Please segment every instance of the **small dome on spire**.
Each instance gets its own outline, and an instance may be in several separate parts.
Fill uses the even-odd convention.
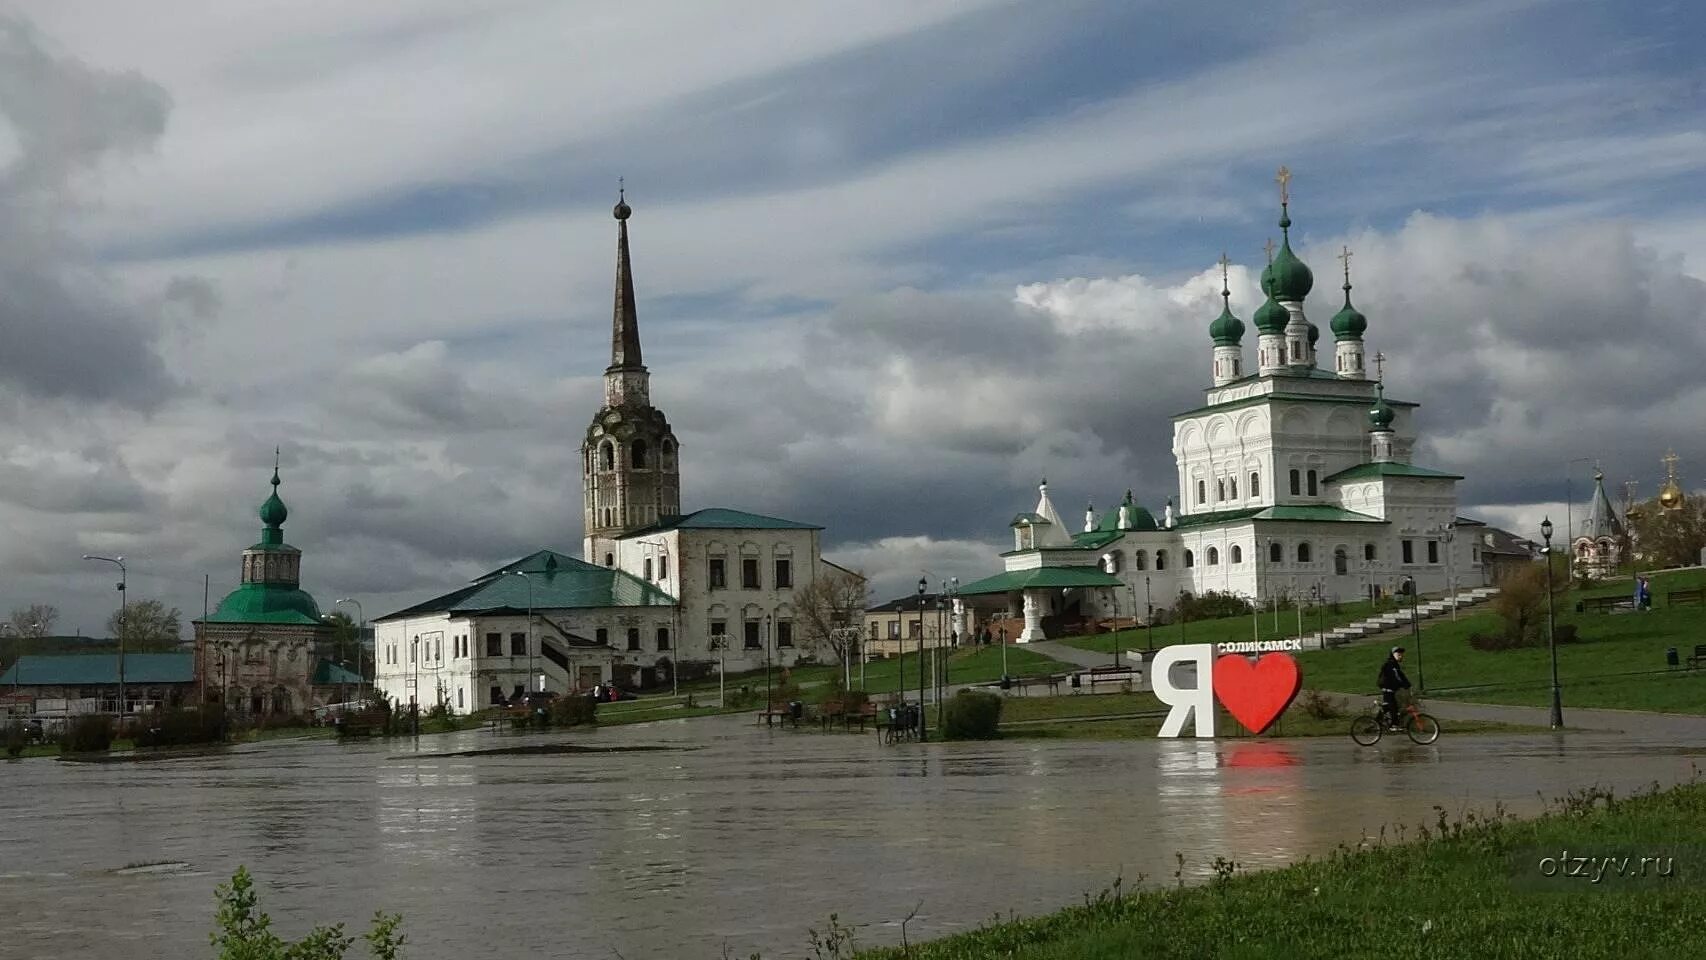
[[[1368,416],[1371,430],[1388,431],[1395,418],[1395,410],[1384,400],[1383,384],[1377,382],[1377,399],[1375,404],[1369,411]]]
[[[613,215],[616,220],[621,221],[626,221],[630,217],[632,212],[631,208],[625,201],[625,188],[622,184],[621,178],[619,178],[619,199],[613,210]]]
[[[1330,326],[1337,340],[1360,340],[1366,330],[1367,318],[1352,305],[1351,294],[1352,285],[1350,281],[1349,262],[1352,253],[1347,245],[1339,258],[1344,262],[1345,278],[1342,287],[1345,299],[1344,306],[1330,319]]]
[[[1209,332],[1216,346],[1239,346],[1246,327],[1230,310],[1229,290],[1223,285],[1223,309],[1220,315],[1210,324]]]
[[[1277,179],[1280,184],[1280,196],[1282,207],[1282,214],[1278,224],[1282,230],[1282,243],[1269,268],[1270,272],[1267,291],[1274,299],[1284,302],[1302,302],[1313,287],[1313,275],[1307,266],[1294,254],[1289,245],[1289,229],[1291,222],[1289,215],[1289,189],[1290,173],[1288,168],[1281,166]]]

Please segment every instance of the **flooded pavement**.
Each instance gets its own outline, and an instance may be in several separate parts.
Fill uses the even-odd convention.
[[[1633,733],[1445,737],[1432,748],[1391,742],[1359,749],[1344,738],[1289,741],[1013,742],[880,746],[872,736],[774,732],[729,717],[532,738],[476,731],[391,744],[278,743],[150,764],[76,764],[39,760],[0,765],[0,915],[8,919],[0,957],[208,957],[214,885],[246,863],[279,930],[297,936],[316,921],[362,927],[377,909],[403,913],[407,958],[643,957],[800,956],[831,912],[860,927],[860,944],[899,942],[899,920],[917,908],[908,937],[933,937],[974,926],[998,913],[1050,911],[1121,878],[1172,883],[1178,851],[1197,880],[1218,855],[1258,868],[1326,852],[1389,824],[1433,822],[1433,808],[1539,810],[1540,800],[1597,782],[1620,790],[1687,779],[1706,762],[1706,741]],[[463,751],[553,744],[601,747],[674,746],[676,750],[452,755]]]

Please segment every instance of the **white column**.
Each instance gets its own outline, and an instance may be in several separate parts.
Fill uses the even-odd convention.
[[[1023,612],[1025,627],[1016,641],[1020,643],[1032,642],[1046,639],[1041,624],[1042,611],[1036,596],[1030,591],[1024,591],[1023,596]]]

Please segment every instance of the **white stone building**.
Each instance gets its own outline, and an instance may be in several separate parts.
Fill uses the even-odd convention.
[[[582,447],[583,560],[545,549],[480,577],[469,585],[375,620],[376,684],[398,703],[443,704],[458,712],[485,708],[528,689],[575,690],[603,681],[637,688],[716,672],[786,666],[808,659],[833,659],[829,651],[812,645],[801,625],[795,594],[821,576],[852,575],[821,558],[821,527],[727,508],[707,508],[684,514],[680,510],[680,447],[664,414],[650,403],[649,373],[642,360],[627,230],[631,207],[619,200],[617,267],[611,362],[604,374],[604,402],[589,426]]]
[[[1461,477],[1410,463],[1416,440],[1415,403],[1385,399],[1382,381],[1367,377],[1363,339],[1368,320],[1351,304],[1347,250],[1343,306],[1329,321],[1335,340],[1331,372],[1317,364],[1318,329],[1303,309],[1314,277],[1290,249],[1288,204],[1282,195],[1282,245],[1260,277],[1267,299],[1253,316],[1258,335],[1256,372],[1243,372],[1243,323],[1230,311],[1229,291],[1223,287],[1223,312],[1212,322],[1212,381],[1202,405],[1173,416],[1178,508],[1170,496],[1160,522],[1127,493],[1119,508],[1101,516],[1088,509],[1081,527],[1069,529],[1050,500],[1046,480],[1036,507],[1013,520],[1014,549],[1002,556],[1006,572],[962,588],[961,594],[1007,594],[1010,612],[1026,617],[1022,640],[1042,639],[1054,624],[1108,616],[1148,616],[1186,593],[1225,592],[1260,601],[1275,596],[1351,599],[1396,591],[1410,578],[1424,594],[1482,582],[1480,555],[1472,536],[1456,537],[1457,517],[1456,483]]]

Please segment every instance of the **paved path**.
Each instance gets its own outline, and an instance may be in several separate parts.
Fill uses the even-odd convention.
[[[1640,736],[1674,740],[1681,744],[1706,744],[1706,716],[1609,709],[1572,708],[1566,705],[1563,712],[1567,730],[1611,731]],[[1474,720],[1540,726],[1549,724],[1549,708],[1425,699],[1425,711],[1442,720]],[[1373,695],[1336,693],[1331,696],[1346,697],[1355,711],[1373,701]]]
[[[1022,645],[1023,648],[1082,668],[1112,666],[1112,654],[1081,649],[1055,641],[1038,641]],[[1129,665],[1131,659],[1122,653],[1121,665]]]

